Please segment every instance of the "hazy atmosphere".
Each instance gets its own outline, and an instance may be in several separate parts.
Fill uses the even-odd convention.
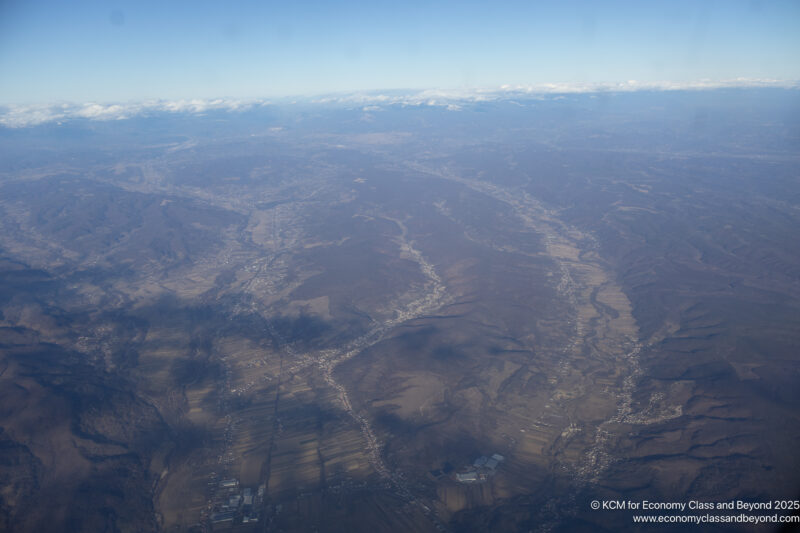
[[[0,1],[0,532],[366,532],[792,532],[800,523],[800,238],[800,4],[793,2],[293,2],[28,2]]]

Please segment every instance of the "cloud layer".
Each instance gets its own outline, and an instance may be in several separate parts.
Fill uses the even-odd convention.
[[[529,85],[505,85],[498,88],[450,90],[429,90],[386,93],[372,92],[341,94],[312,98],[308,102],[319,105],[332,104],[360,107],[369,112],[388,105],[419,106],[435,106],[457,111],[465,104],[516,98],[542,98],[555,95],[609,92],[702,90],[726,88],[800,88],[799,83],[770,79],[737,78],[723,81],[702,80],[693,82],[641,82],[633,80],[620,83],[549,83]],[[157,113],[182,113],[199,115],[213,110],[240,111],[268,105],[269,101],[256,99],[220,99],[207,100],[196,99],[171,101],[155,100],[141,102],[108,104],[94,103],[75,104],[71,103],[31,105],[0,106],[0,127],[17,128],[76,119],[99,120],[120,120]]]
[[[460,104],[474,102],[491,101],[528,96],[529,97],[610,92],[705,90],[728,88],[800,88],[799,83],[772,79],[737,78],[723,81],[702,80],[691,82],[643,82],[632,80],[620,83],[548,83],[525,85],[504,85],[498,88],[453,90],[426,90],[410,93],[396,94],[356,93],[318,98],[312,101],[318,103],[333,103],[363,105],[366,110],[375,106],[395,104],[440,106],[456,109]]]
[[[195,99],[191,100],[163,101],[164,100],[112,104],[90,103],[78,104],[70,103],[8,106],[0,108],[0,125],[13,128],[32,126],[50,122],[57,122],[75,119],[104,120],[119,120],[161,112],[199,114],[216,110],[239,111],[265,105],[266,101],[258,100],[218,99],[208,100]]]

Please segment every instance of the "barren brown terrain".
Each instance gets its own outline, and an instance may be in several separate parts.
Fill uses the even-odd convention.
[[[800,492],[797,442],[800,437],[800,358],[800,228],[797,124],[783,111],[798,108],[794,93],[775,96],[677,93],[475,103],[460,109],[389,106],[377,111],[323,105],[164,120],[144,134],[137,131],[152,118],[42,126],[34,132],[2,130],[8,146],[0,152],[0,531],[614,531],[631,527],[629,515],[590,511],[590,500],[702,501],[792,499]],[[698,130],[692,114],[700,107],[724,123],[719,131]],[[745,96],[756,110],[734,112]]]

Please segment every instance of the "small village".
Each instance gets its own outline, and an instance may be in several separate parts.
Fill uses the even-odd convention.
[[[456,481],[467,484],[484,482],[488,479],[496,474],[496,469],[506,458],[498,453],[496,453],[489,457],[485,456],[481,456],[475,459],[471,467],[465,467],[462,472],[455,473]]]
[[[241,524],[259,522],[259,510],[262,506],[266,488],[264,484],[260,485],[255,491],[251,488],[240,488],[239,480],[235,478],[209,482],[212,487],[213,497],[208,518],[212,525]]]

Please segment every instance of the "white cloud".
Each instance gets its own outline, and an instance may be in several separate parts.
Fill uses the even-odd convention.
[[[701,80],[686,82],[673,82],[667,81],[645,82],[634,80],[616,83],[551,83],[511,86],[506,84],[500,88],[500,92],[530,94],[560,94],[606,92],[627,92],[643,90],[661,91],[680,90],[695,90],[729,88],[756,88],[761,87],[798,88],[798,82],[770,79],[736,78],[727,80]]]
[[[426,90],[406,93],[386,94],[374,92],[326,96],[312,101],[321,104],[336,104],[357,106],[371,110],[387,105],[418,106],[440,106],[450,110],[460,110],[464,104],[470,103],[492,101],[517,97],[532,98],[556,97],[560,95],[575,94],[613,92],[694,90],[703,90],[725,88],[756,88],[761,87],[800,88],[799,83],[772,79],[737,78],[729,80],[702,80],[690,82],[644,82],[633,80],[616,83],[544,83],[524,85],[503,85],[497,88],[487,88],[452,90]]]
[[[772,79],[737,78],[729,80],[701,80],[690,82],[645,82],[634,80],[616,83],[544,83],[525,85],[503,85],[497,88],[443,90],[435,89],[406,92],[394,92],[386,94],[377,92],[360,92],[323,96],[310,101],[315,104],[333,104],[349,106],[367,111],[376,111],[388,105],[441,107],[453,111],[460,111],[465,104],[515,98],[551,98],[559,95],[610,92],[697,90],[740,87],[745,88],[771,87],[790,88],[800,88],[799,83]],[[265,100],[253,99],[249,100],[217,98],[167,101],[163,100],[150,100],[142,102],[105,104],[95,103],[76,104],[66,103],[47,105],[24,105],[0,107],[0,126],[15,128],[73,119],[102,120],[120,120],[156,112],[199,114],[215,110],[239,111],[268,104]]]
[[[201,114],[208,111],[217,110],[238,111],[267,104],[262,100],[249,100],[223,99],[205,100],[195,99],[174,101],[152,100],[141,102],[107,104],[95,103],[74,104],[68,103],[41,105],[21,105],[0,107],[0,125],[13,128],[31,126],[45,123],[77,119],[99,120],[103,121],[127,119],[136,116],[160,112]]]

